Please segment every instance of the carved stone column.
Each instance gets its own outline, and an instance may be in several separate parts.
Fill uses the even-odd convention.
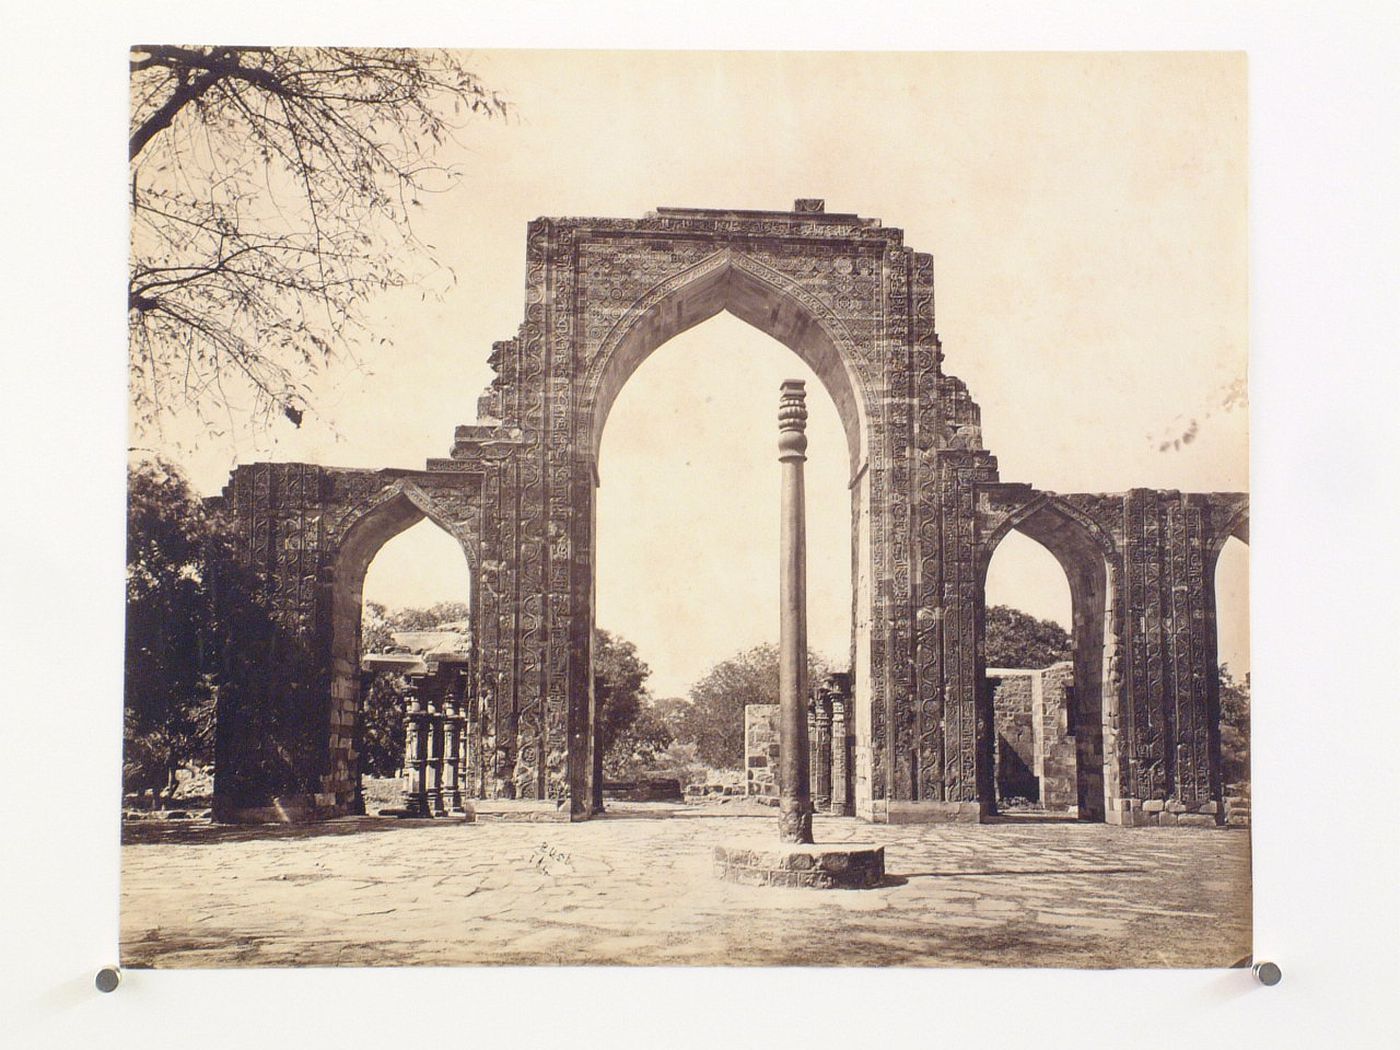
[[[429,816],[447,815],[443,803],[444,737],[444,719],[440,704],[445,701],[431,694],[428,700],[428,719],[426,725],[427,752],[426,757],[426,800]]]
[[[805,500],[804,471],[806,440],[805,382],[789,379],[782,384],[779,413],[779,457],[781,465],[780,598],[779,690],[780,700],[780,839],[790,843],[812,843],[812,807],[809,777],[809,746],[805,704],[808,696],[805,551]]]
[[[832,697],[831,728],[831,789],[830,812],[839,815],[851,815],[846,700],[841,694]]]
[[[443,809],[454,814],[463,812],[461,786],[461,755],[464,719],[461,713],[461,706],[455,694],[458,686],[455,681],[444,696],[444,747],[445,779],[443,787]]]
[[[816,692],[812,709],[812,719],[809,729],[811,733],[811,777],[813,806],[816,811],[826,812],[830,809],[832,800],[831,760],[832,732],[832,695],[830,690],[824,687]]]
[[[409,678],[405,726],[405,766],[408,776],[408,782],[404,797],[404,812],[411,816],[431,816],[427,800],[425,776],[429,730],[428,717],[420,692],[422,679],[415,676]]]

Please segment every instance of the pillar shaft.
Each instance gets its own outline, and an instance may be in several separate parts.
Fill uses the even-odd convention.
[[[454,682],[446,697],[444,714],[445,780],[443,791],[444,808],[451,813],[463,813],[462,796],[462,785],[463,769],[462,756],[465,733],[465,720],[462,714],[462,705],[453,694],[458,685]]]
[[[444,762],[444,729],[442,712],[435,702],[430,698],[426,728],[427,753],[426,758],[426,801],[430,815],[438,816],[445,815],[442,794]]]
[[[851,811],[849,799],[849,774],[847,744],[846,704],[842,697],[834,697],[832,703],[831,756],[831,812],[842,815],[849,815]]]
[[[780,698],[780,838],[785,842],[812,843],[812,808],[809,773],[809,744],[807,728],[807,656],[804,468],[806,447],[805,426],[807,417],[804,382],[790,379],[782,384],[779,414],[779,456],[781,467],[779,694]]]
[[[824,689],[817,692],[813,708],[813,715],[809,728],[811,735],[811,778],[813,805],[815,810],[826,811],[830,809],[832,800],[832,701],[830,692]]]
[[[417,683],[411,683],[407,701],[405,724],[405,762],[408,778],[403,807],[410,815],[423,816],[431,815],[427,803],[425,772],[427,761],[427,735],[430,730]]]

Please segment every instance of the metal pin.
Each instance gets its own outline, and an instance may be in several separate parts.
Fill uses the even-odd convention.
[[[1259,983],[1265,986],[1275,986],[1281,981],[1282,975],[1280,967],[1272,962],[1258,962],[1253,965],[1252,970]]]
[[[96,987],[100,992],[107,993],[115,991],[121,980],[121,971],[116,967],[104,967],[98,971],[95,980]]]

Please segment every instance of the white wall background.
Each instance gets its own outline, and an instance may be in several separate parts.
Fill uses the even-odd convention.
[[[8,512],[0,523],[4,595],[0,658],[7,670],[0,761],[10,780],[0,881],[0,1015],[17,1045],[141,1047],[197,1044],[204,1047],[394,1045],[452,1024],[466,1045],[740,1046],[989,1045],[1035,1039],[1037,1045],[1378,1046],[1392,1041],[1398,1020],[1392,975],[1397,916],[1393,809],[1396,704],[1380,689],[1398,634],[1394,543],[1397,275],[1395,12],[1376,4],[1181,3],[1150,11],[1113,4],[946,4],[931,12],[907,6],[691,4],[661,18],[655,5],[516,5],[470,10],[454,4],[277,3],[97,5],[53,2],[7,13],[11,45],[2,76],[10,152],[0,201],[7,238],[3,413]],[[1256,951],[1284,967],[1283,985],[1262,990],[1243,972],[735,971],[482,970],[132,973],[115,996],[97,996],[91,977],[116,954],[123,455],[122,206],[125,46],[135,39],[304,41],[332,38],[351,44],[454,42],[490,46],[677,47],[1248,49],[1252,98],[1252,386]]]

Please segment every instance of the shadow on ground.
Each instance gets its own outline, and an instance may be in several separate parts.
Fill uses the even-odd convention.
[[[150,821],[127,824],[122,827],[122,845],[159,844],[213,844],[284,839],[311,839],[329,836],[348,836],[371,832],[381,832],[449,825],[463,822],[452,818],[421,819],[368,816],[338,818],[312,823],[288,824],[275,823],[257,824],[216,824],[204,819],[177,821]]]

